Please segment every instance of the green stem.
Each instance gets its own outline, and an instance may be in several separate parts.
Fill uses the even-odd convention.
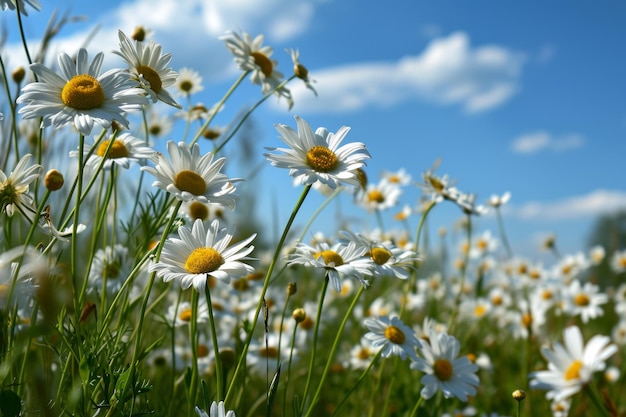
[[[226,394],[224,402],[228,403],[234,393],[237,380],[239,375],[244,370],[244,364],[248,349],[253,336],[254,330],[256,326],[266,293],[269,285],[270,279],[285,241],[297,214],[312,186],[310,185],[305,186],[301,195],[294,208],[281,236],[266,274],[254,317],[251,324],[250,331],[245,342],[230,384]]]
[[[309,368],[307,374],[307,378],[302,397],[302,406],[304,407],[308,394],[315,367],[315,362],[317,350],[319,331],[324,300],[329,282],[328,276],[326,275],[320,295],[317,310],[312,345],[310,357]],[[314,407],[312,403],[310,407]]]
[[[191,146],[197,142],[202,135],[204,131],[209,125],[218,112],[219,112],[226,101],[232,94],[239,85],[246,77],[250,71],[244,71],[239,77],[233,84],[217,104],[214,109],[209,116],[206,121],[197,132],[190,145]],[[214,151],[214,154],[217,154],[217,151]]]
[[[420,406],[423,401],[423,397],[420,394],[420,397],[414,407],[410,415],[410,417],[415,417],[417,414],[418,410]]]
[[[228,143],[243,124],[247,119],[253,112],[259,106],[266,100],[276,91],[284,87],[290,81],[295,78],[295,74],[289,78],[285,80],[273,89],[267,93],[244,114],[235,127],[230,133],[216,148],[212,153],[216,154]]]
[[[360,286],[340,325],[336,336],[332,346],[324,369],[315,394],[305,417],[310,416],[316,403],[319,400],[320,394],[337,349],[340,341],[342,332],[356,305],[365,288],[364,286]]]
[[[382,348],[372,359],[370,363],[367,368],[363,371],[357,380],[348,391],[338,405],[336,406],[331,415],[331,417],[335,416],[339,410],[347,400],[349,397],[356,389],[369,373],[373,366],[376,361],[380,358],[382,353]]]
[[[610,415],[606,407],[605,407],[595,391],[591,386],[590,384],[585,384],[584,389],[585,393],[589,396],[594,405],[601,414],[602,416],[606,417],[610,417]]]
[[[222,401],[223,397],[224,382],[224,377],[223,366],[219,352],[218,339],[211,298],[209,285],[207,281],[205,288],[205,295],[207,300],[210,323],[210,328],[215,356],[215,364],[216,380],[217,402]]]

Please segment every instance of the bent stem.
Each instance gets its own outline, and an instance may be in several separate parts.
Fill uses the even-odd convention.
[[[224,402],[228,403],[234,393],[234,388],[240,374],[244,368],[244,364],[247,353],[264,301],[265,295],[269,286],[270,280],[285,241],[297,214],[311,188],[311,185],[306,185],[296,204],[286,225],[276,248],[272,259],[267,271],[259,299],[253,319],[251,323],[250,330],[245,342],[231,381],[225,397]]]

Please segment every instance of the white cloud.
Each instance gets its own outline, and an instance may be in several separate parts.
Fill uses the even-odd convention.
[[[569,220],[610,213],[626,208],[626,192],[620,191],[599,189],[584,195],[571,197],[560,201],[550,202],[531,202],[518,206],[505,206],[507,214],[527,220],[533,219],[550,221],[565,220]]]
[[[268,44],[284,41],[307,31],[312,23],[316,4],[323,0],[303,0],[296,2],[289,0],[210,0],[136,0],[123,2],[118,6],[91,16],[89,22],[94,26],[99,25],[99,30],[88,48],[91,57],[102,50],[107,56],[110,51],[119,48],[117,31],[121,30],[129,35],[139,24],[153,32],[155,41],[162,45],[163,52],[173,54],[172,65],[175,69],[184,66],[189,66],[202,73],[206,80],[232,74],[233,66],[231,56],[218,38],[228,30],[245,31],[254,36],[261,33],[265,34]],[[71,54],[82,46],[92,28],[78,31],[70,25],[62,31],[60,36],[53,38],[54,50],[50,51],[49,57],[55,57],[59,50]],[[21,44],[3,46],[3,55],[8,57],[14,65],[25,65],[26,61]],[[120,61],[114,57],[106,56],[105,65],[115,62],[118,66]],[[38,40],[33,39],[28,42],[36,51]]]
[[[524,154],[529,154],[538,152],[547,149],[559,152],[582,147],[584,143],[584,138],[578,134],[570,134],[562,136],[556,136],[544,131],[537,131],[520,136],[512,141],[511,147],[514,152]]]
[[[476,112],[488,110],[504,104],[518,91],[520,74],[525,59],[523,55],[499,46],[489,46],[471,47],[468,35],[462,32],[458,32],[432,40],[421,54],[402,58],[394,62],[367,62],[330,68],[311,72],[311,77],[317,80],[318,97],[311,96],[302,85],[293,85],[292,90],[297,108],[310,112],[350,111],[369,106],[388,106],[415,98],[439,104],[459,104],[466,112]]]

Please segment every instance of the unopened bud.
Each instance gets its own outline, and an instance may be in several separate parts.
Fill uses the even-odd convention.
[[[289,296],[293,295],[297,293],[297,284],[294,282],[290,282],[289,284],[288,282],[287,292]]]
[[[44,179],[44,183],[46,188],[50,191],[57,191],[63,186],[64,182],[64,177],[57,169],[53,169],[48,171]]]
[[[145,40],[146,35],[146,31],[144,27],[142,26],[137,26],[131,36],[134,40],[141,42]]]
[[[212,140],[214,140],[218,138],[221,134],[219,130],[208,127],[203,131],[202,135],[205,139]]]
[[[220,349],[219,354],[221,362],[225,369],[229,369],[233,367],[235,363],[236,359],[236,354],[233,348],[225,347]]]
[[[12,78],[14,82],[18,84],[22,82],[25,76],[25,71],[24,67],[21,66],[17,68],[12,72]]]
[[[294,320],[298,323],[299,323],[303,322],[306,318],[306,313],[303,308],[298,308],[293,312],[292,316]]]
[[[513,399],[514,399],[519,402],[520,401],[524,400],[526,396],[526,393],[522,390],[515,390],[512,394]]]

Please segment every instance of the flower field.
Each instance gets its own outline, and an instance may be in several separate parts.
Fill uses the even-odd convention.
[[[23,38],[28,67],[9,68],[0,48],[2,83],[0,161],[0,416],[346,416],[626,416],[624,385],[626,330],[626,284],[618,284],[626,271],[626,252],[597,246],[584,253],[560,253],[556,239],[545,242],[552,255],[550,263],[518,256],[508,242],[502,208],[511,194],[495,195],[480,204],[473,193],[460,190],[438,166],[386,172],[377,183],[369,181],[367,139],[352,139],[348,125],[335,131],[311,125],[301,116],[255,121],[274,125],[278,136],[261,155],[269,169],[281,171],[301,193],[276,236],[239,212],[253,206],[253,197],[238,187],[250,179],[233,177],[225,150],[238,148],[245,122],[270,97],[292,108],[291,84],[302,83],[315,95],[314,74],[309,74],[298,50],[289,50],[288,74],[280,71],[272,49],[261,35],[229,30],[220,38],[240,71],[227,92],[208,108],[194,100],[203,87],[201,74],[190,68],[172,69],[171,56],[139,26],[133,33],[118,32],[118,50],[92,53],[83,48],[56,53],[55,37],[68,21],[53,17],[38,51]],[[342,195],[373,217],[392,209],[401,228],[362,230],[347,227],[327,234],[310,228],[314,219],[332,216],[329,205]],[[212,123],[244,81],[258,87],[251,106],[222,129]],[[443,205],[457,206],[461,220],[458,236],[451,240],[444,230],[426,240],[429,216]],[[43,12],[38,0],[1,0],[4,17],[26,20],[30,14]],[[499,220],[497,230],[479,230],[476,219],[490,212]],[[327,199],[307,219],[301,214],[314,192]],[[420,188],[421,201],[402,201],[403,188]],[[114,69],[104,67],[110,58],[118,64]]]

